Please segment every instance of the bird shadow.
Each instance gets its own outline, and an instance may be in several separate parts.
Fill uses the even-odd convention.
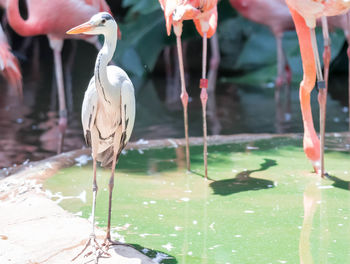
[[[215,195],[220,195],[225,196],[230,195],[236,193],[247,191],[256,190],[266,189],[274,187],[273,181],[269,180],[250,177],[251,174],[255,172],[264,171],[272,167],[277,165],[277,161],[270,159],[264,159],[264,162],[260,164],[260,168],[259,169],[243,171],[237,174],[234,178],[221,180],[210,183],[210,186],[213,190]]]
[[[350,181],[346,181],[335,176],[329,175],[330,174],[326,175],[326,178],[334,182],[332,185],[333,186],[336,188],[344,189],[345,190],[350,191]]]
[[[138,251],[150,258],[154,263],[169,264],[176,264],[178,263],[177,259],[173,256],[166,253],[160,251],[147,248],[137,244],[129,244]],[[119,250],[116,247],[116,252],[120,255],[124,257],[134,257],[131,255],[127,255],[127,251]],[[141,264],[143,263],[142,261]]]

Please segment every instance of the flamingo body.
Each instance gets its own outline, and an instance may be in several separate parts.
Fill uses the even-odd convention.
[[[328,1],[312,0],[286,0],[287,4],[298,12],[305,20],[308,27],[313,28],[316,26],[316,19],[325,16],[334,16],[342,14],[347,12],[350,7],[350,2],[346,0],[332,0]]]
[[[257,23],[262,24],[268,26],[274,35],[283,34],[285,31],[294,29],[294,25],[288,7],[285,2],[285,0],[230,0],[231,5],[241,14],[245,17]]]
[[[231,5],[244,17],[257,23],[267,26],[271,31],[276,39],[277,53],[277,63],[276,94],[279,94],[278,89],[280,87],[285,83],[287,83],[289,88],[291,81],[291,71],[286,58],[282,45],[282,38],[285,31],[294,29],[294,25],[293,20],[290,14],[289,9],[284,0],[230,0]]]
[[[195,24],[197,30],[202,37],[208,26],[207,37],[211,38],[214,33],[215,33],[217,25],[217,0],[209,0],[205,1],[201,0],[159,0],[161,6],[164,11],[164,14],[166,22],[167,34],[170,35],[172,25],[177,26],[177,24],[185,20],[193,20]],[[208,25],[205,24],[208,23]]]
[[[87,36],[78,36],[65,34],[67,30],[80,23],[80,24],[89,19],[93,15],[100,11],[105,11],[109,12],[110,11],[106,3],[102,1],[104,3],[97,3],[92,0],[69,0],[61,1],[53,0],[49,1],[41,0],[27,0],[28,15],[28,19],[24,20],[20,15],[19,11],[18,0],[8,0],[7,5],[7,13],[10,25],[17,33],[23,36],[45,35],[49,35],[55,38],[61,39],[74,38],[87,38]],[[105,8],[105,10],[100,9]]]

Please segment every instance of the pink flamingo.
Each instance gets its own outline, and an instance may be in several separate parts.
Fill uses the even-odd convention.
[[[59,103],[59,131],[58,154],[62,151],[64,135],[67,125],[67,115],[65,94],[62,69],[61,52],[63,47],[64,39],[71,38],[78,38],[83,39],[93,44],[100,49],[100,45],[96,36],[79,36],[65,35],[66,31],[76,25],[88,20],[94,14],[100,11],[104,11],[111,12],[105,0],[52,0],[48,1],[44,0],[27,0],[28,15],[28,19],[24,20],[21,16],[19,10],[19,0],[7,0],[6,12],[10,26],[21,36],[26,36],[47,35],[51,49],[53,50],[55,67],[56,80],[58,89]]]
[[[205,178],[207,179],[207,134],[206,111],[206,106],[208,98],[207,87],[208,89],[208,81],[206,77],[207,49],[207,39],[212,37],[216,31],[217,23],[217,0],[159,0],[161,6],[164,11],[164,14],[166,22],[167,34],[170,35],[172,25],[176,36],[181,80],[181,96],[184,112],[184,120],[186,144],[186,155],[187,169],[190,170],[190,157],[188,131],[188,117],[187,113],[188,95],[186,88],[183,64],[183,60],[181,42],[182,29],[184,20],[193,20],[197,30],[203,39],[202,73],[202,78],[200,81],[201,95],[200,95],[202,106],[204,149],[203,147]]]
[[[326,26],[326,16],[335,16],[346,12],[350,7],[350,2],[345,0],[324,1],[302,0],[285,0],[290,9],[295,25],[299,40],[301,54],[304,74],[303,80],[300,85],[300,98],[304,129],[304,139],[303,143],[305,152],[307,156],[311,161],[316,172],[324,178],[324,145],[325,123],[326,100],[327,92],[326,85],[323,76],[318,52],[315,32],[316,22],[317,18],[321,18]],[[320,119],[320,134],[321,143],[317,135],[313,123],[310,102],[310,94],[315,84],[317,75],[317,85],[319,89]],[[330,53],[326,48],[324,55],[325,65],[330,63]],[[327,43],[328,33],[327,26],[324,31]]]
[[[231,5],[244,17],[257,23],[267,26],[271,31],[276,39],[277,53],[277,70],[276,87],[278,88],[287,83],[289,88],[291,81],[291,71],[282,46],[282,39],[284,31],[293,30],[294,28],[294,24],[287,5],[286,6],[285,0],[230,0]]]
[[[16,94],[21,98],[22,98],[22,79],[21,70],[17,58],[11,53],[11,49],[8,43],[7,38],[1,26],[0,27],[0,69],[2,74],[8,82],[11,88],[15,90]]]

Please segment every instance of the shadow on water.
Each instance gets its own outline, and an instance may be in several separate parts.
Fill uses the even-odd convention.
[[[328,179],[333,181],[334,183],[331,185],[337,188],[343,189],[349,191],[350,191],[350,181],[346,181],[335,176],[329,175],[327,177]]]
[[[250,177],[251,174],[255,172],[264,171],[272,167],[277,165],[277,161],[270,159],[264,159],[264,162],[260,164],[260,168],[255,170],[251,170],[243,171],[237,174],[234,178],[230,179],[226,179],[212,182],[210,186],[213,190],[215,194],[224,196],[245,191],[266,189],[274,187],[274,183],[269,180],[261,179]]]
[[[131,244],[135,249],[144,254],[150,258],[156,263],[167,264],[176,264],[178,263],[177,259],[173,256],[166,253],[160,251],[147,248],[137,244]],[[123,252],[116,252],[119,254],[125,257],[133,257],[131,256],[125,255],[125,254],[124,250]]]

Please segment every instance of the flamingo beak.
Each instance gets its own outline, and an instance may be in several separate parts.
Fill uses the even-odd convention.
[[[89,22],[86,22],[71,29],[66,32],[68,34],[79,34],[84,33],[90,31],[95,28],[95,26]]]

